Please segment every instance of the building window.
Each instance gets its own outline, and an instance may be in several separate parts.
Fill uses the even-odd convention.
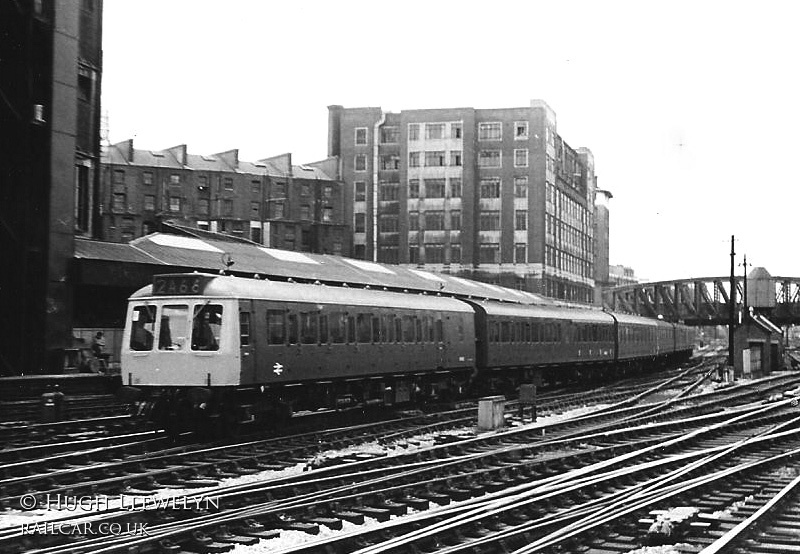
[[[126,194],[122,193],[114,193],[113,196],[113,212],[124,212],[126,208]]]
[[[419,230],[419,213],[416,211],[409,211],[409,231],[415,231]]]
[[[408,181],[409,185],[408,198],[419,198],[419,179],[411,179]]]
[[[251,203],[251,215],[255,218],[259,218],[260,212],[260,203],[255,201]]]
[[[232,199],[224,199],[223,202],[223,215],[229,217],[233,215],[233,203]]]
[[[153,175],[153,173],[149,171],[145,171],[142,175],[144,185],[153,185],[154,180]]]
[[[500,198],[501,179],[496,177],[483,179],[480,180],[479,190],[480,198]]]
[[[365,181],[355,181],[354,185],[355,191],[355,201],[357,202],[366,201],[366,185]]]
[[[454,150],[450,152],[450,166],[462,166],[462,152],[459,150]]]
[[[528,138],[528,121],[515,121],[515,140],[523,140]]]
[[[381,156],[381,170],[396,170],[400,168],[400,156],[392,154],[394,155],[389,155]]]
[[[526,198],[528,189],[528,176],[518,176],[514,178],[514,185],[515,197],[520,198]]]
[[[526,244],[521,243],[517,243],[514,247],[514,262],[520,264],[527,263],[527,251]]]
[[[500,249],[498,244],[481,244],[479,248],[479,262],[484,263],[495,264],[500,263]]]
[[[479,124],[479,140],[502,140],[502,122],[487,122]]]
[[[425,193],[425,198],[445,198],[445,179],[424,179]]]
[[[366,229],[366,213],[355,213],[355,223],[354,228],[356,233],[364,233]]]
[[[225,190],[233,190],[233,179],[230,177],[225,177],[223,180],[223,185]]]
[[[414,123],[408,125],[408,141],[415,141],[419,140],[419,124]]]
[[[479,167],[502,167],[502,152],[498,150],[482,150],[479,152],[478,163]]]
[[[284,217],[284,204],[281,202],[273,202],[272,205],[272,218],[279,219]]]
[[[366,171],[367,165],[367,158],[365,154],[360,154],[355,156],[355,171]]]
[[[204,190],[207,188],[208,180],[207,176],[203,175],[199,175],[201,176],[198,176],[198,187],[200,190]]]
[[[514,149],[514,167],[528,167],[528,149]]]
[[[386,144],[394,144],[399,142],[399,127],[381,127],[381,143]]]
[[[409,152],[409,167],[420,167],[420,153],[419,151],[415,151],[413,152]]]
[[[440,167],[445,165],[445,151],[425,151],[425,167]]]
[[[425,214],[425,230],[444,230],[444,211],[426,211]]]
[[[368,131],[366,127],[362,127],[358,128],[355,128],[355,145],[367,145],[367,131]]]
[[[170,177],[170,184],[175,185],[181,184],[180,183],[180,175],[178,174],[171,174]]]
[[[440,139],[444,138],[444,134],[445,124],[441,123],[428,123],[425,125],[426,139]]]
[[[462,124],[459,122],[455,123],[451,123],[451,132],[450,134],[451,138],[457,139],[461,139],[462,137]]]
[[[419,246],[415,246],[411,245],[413,246],[409,246],[409,263],[414,264],[418,264],[419,262]]]
[[[479,222],[479,231],[491,231],[500,230],[500,211],[485,211],[480,213]]]
[[[461,246],[458,244],[454,244],[450,246],[450,263],[455,264],[461,264]]]
[[[181,208],[181,198],[176,196],[171,196],[170,199],[169,203],[170,211],[173,212],[179,212]]]
[[[209,200],[207,199],[198,199],[198,214],[200,215],[207,216],[209,213]]]
[[[440,244],[425,244],[425,263],[432,264],[439,264],[444,263],[444,246]]]
[[[387,263],[394,264],[398,263],[399,249],[395,246],[389,247],[381,246],[379,249],[379,257],[378,261],[382,263]]]
[[[153,195],[144,195],[144,210],[150,211],[154,211],[155,209],[155,196]]]
[[[449,178],[450,188],[450,197],[455,198],[460,198],[462,195],[462,182],[461,178]]]
[[[251,192],[254,194],[259,194],[261,189],[261,182],[257,180],[252,180],[251,183]]]
[[[324,223],[331,223],[333,220],[333,208],[331,207],[324,207],[323,210],[323,219],[322,219]]]
[[[450,212],[450,230],[461,230],[461,210],[454,210]]]
[[[398,200],[399,196],[399,183],[389,183],[383,182],[379,184],[379,201],[394,201]]]
[[[115,184],[121,184],[125,182],[125,174],[124,170],[114,170],[113,173],[113,181],[111,181]]]
[[[309,220],[311,219],[310,214],[310,205],[306,204],[300,206],[300,219],[303,220]]]
[[[526,210],[515,210],[515,230],[527,230],[527,215],[528,215]]]
[[[284,198],[286,194],[286,184],[283,182],[277,182],[274,184],[273,195],[278,198]]]
[[[323,194],[324,198],[328,199],[332,197],[333,191],[333,187],[330,185],[326,185],[323,189]]]
[[[399,228],[399,219],[397,215],[379,215],[378,226],[380,232],[397,232]]]

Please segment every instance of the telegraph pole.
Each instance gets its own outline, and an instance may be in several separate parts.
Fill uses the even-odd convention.
[[[731,235],[731,248],[730,255],[731,259],[730,264],[730,282],[729,315],[729,336],[728,359],[728,365],[734,366],[734,338],[735,316],[736,290],[735,273],[734,275],[735,266],[734,235]]]

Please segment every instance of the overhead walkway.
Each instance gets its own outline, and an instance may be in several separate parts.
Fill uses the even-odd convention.
[[[642,283],[611,288],[604,291],[603,300],[604,306],[610,310],[666,319],[672,321],[682,321],[690,325],[713,325],[728,324],[730,316],[730,277],[704,277],[649,283]],[[773,277],[763,268],[754,268],[747,277],[747,308],[765,316],[776,325],[800,324],[800,277]],[[744,275],[735,278],[735,313],[740,314],[744,308],[745,284]]]

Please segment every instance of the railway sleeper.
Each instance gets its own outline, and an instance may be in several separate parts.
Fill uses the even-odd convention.
[[[184,549],[199,554],[219,554],[233,550],[236,545],[228,543],[217,542],[211,537],[200,531],[194,531],[189,539],[183,546]]]
[[[251,536],[246,536],[232,533],[226,525],[223,525],[212,535],[215,541],[222,543],[229,543],[240,544],[244,546],[251,546],[258,543],[259,539]]]

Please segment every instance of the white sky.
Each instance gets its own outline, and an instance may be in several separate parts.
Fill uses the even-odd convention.
[[[751,264],[765,267],[774,276],[800,276],[800,259],[794,254],[797,131],[800,126],[799,2],[635,1],[404,1],[104,0],[103,111],[108,114],[111,142],[134,138],[136,147],[155,150],[186,143],[193,154],[209,154],[239,147],[241,159],[250,161],[291,151],[295,163],[313,162],[327,156],[327,105],[379,106],[386,110],[453,107],[496,108],[527,106],[532,98],[542,98],[556,111],[559,134],[574,148],[586,146],[594,153],[599,187],[611,190],[611,262],[632,266],[638,276],[651,280],[724,275],[729,272],[730,235],[736,234],[737,265],[746,253]]]

